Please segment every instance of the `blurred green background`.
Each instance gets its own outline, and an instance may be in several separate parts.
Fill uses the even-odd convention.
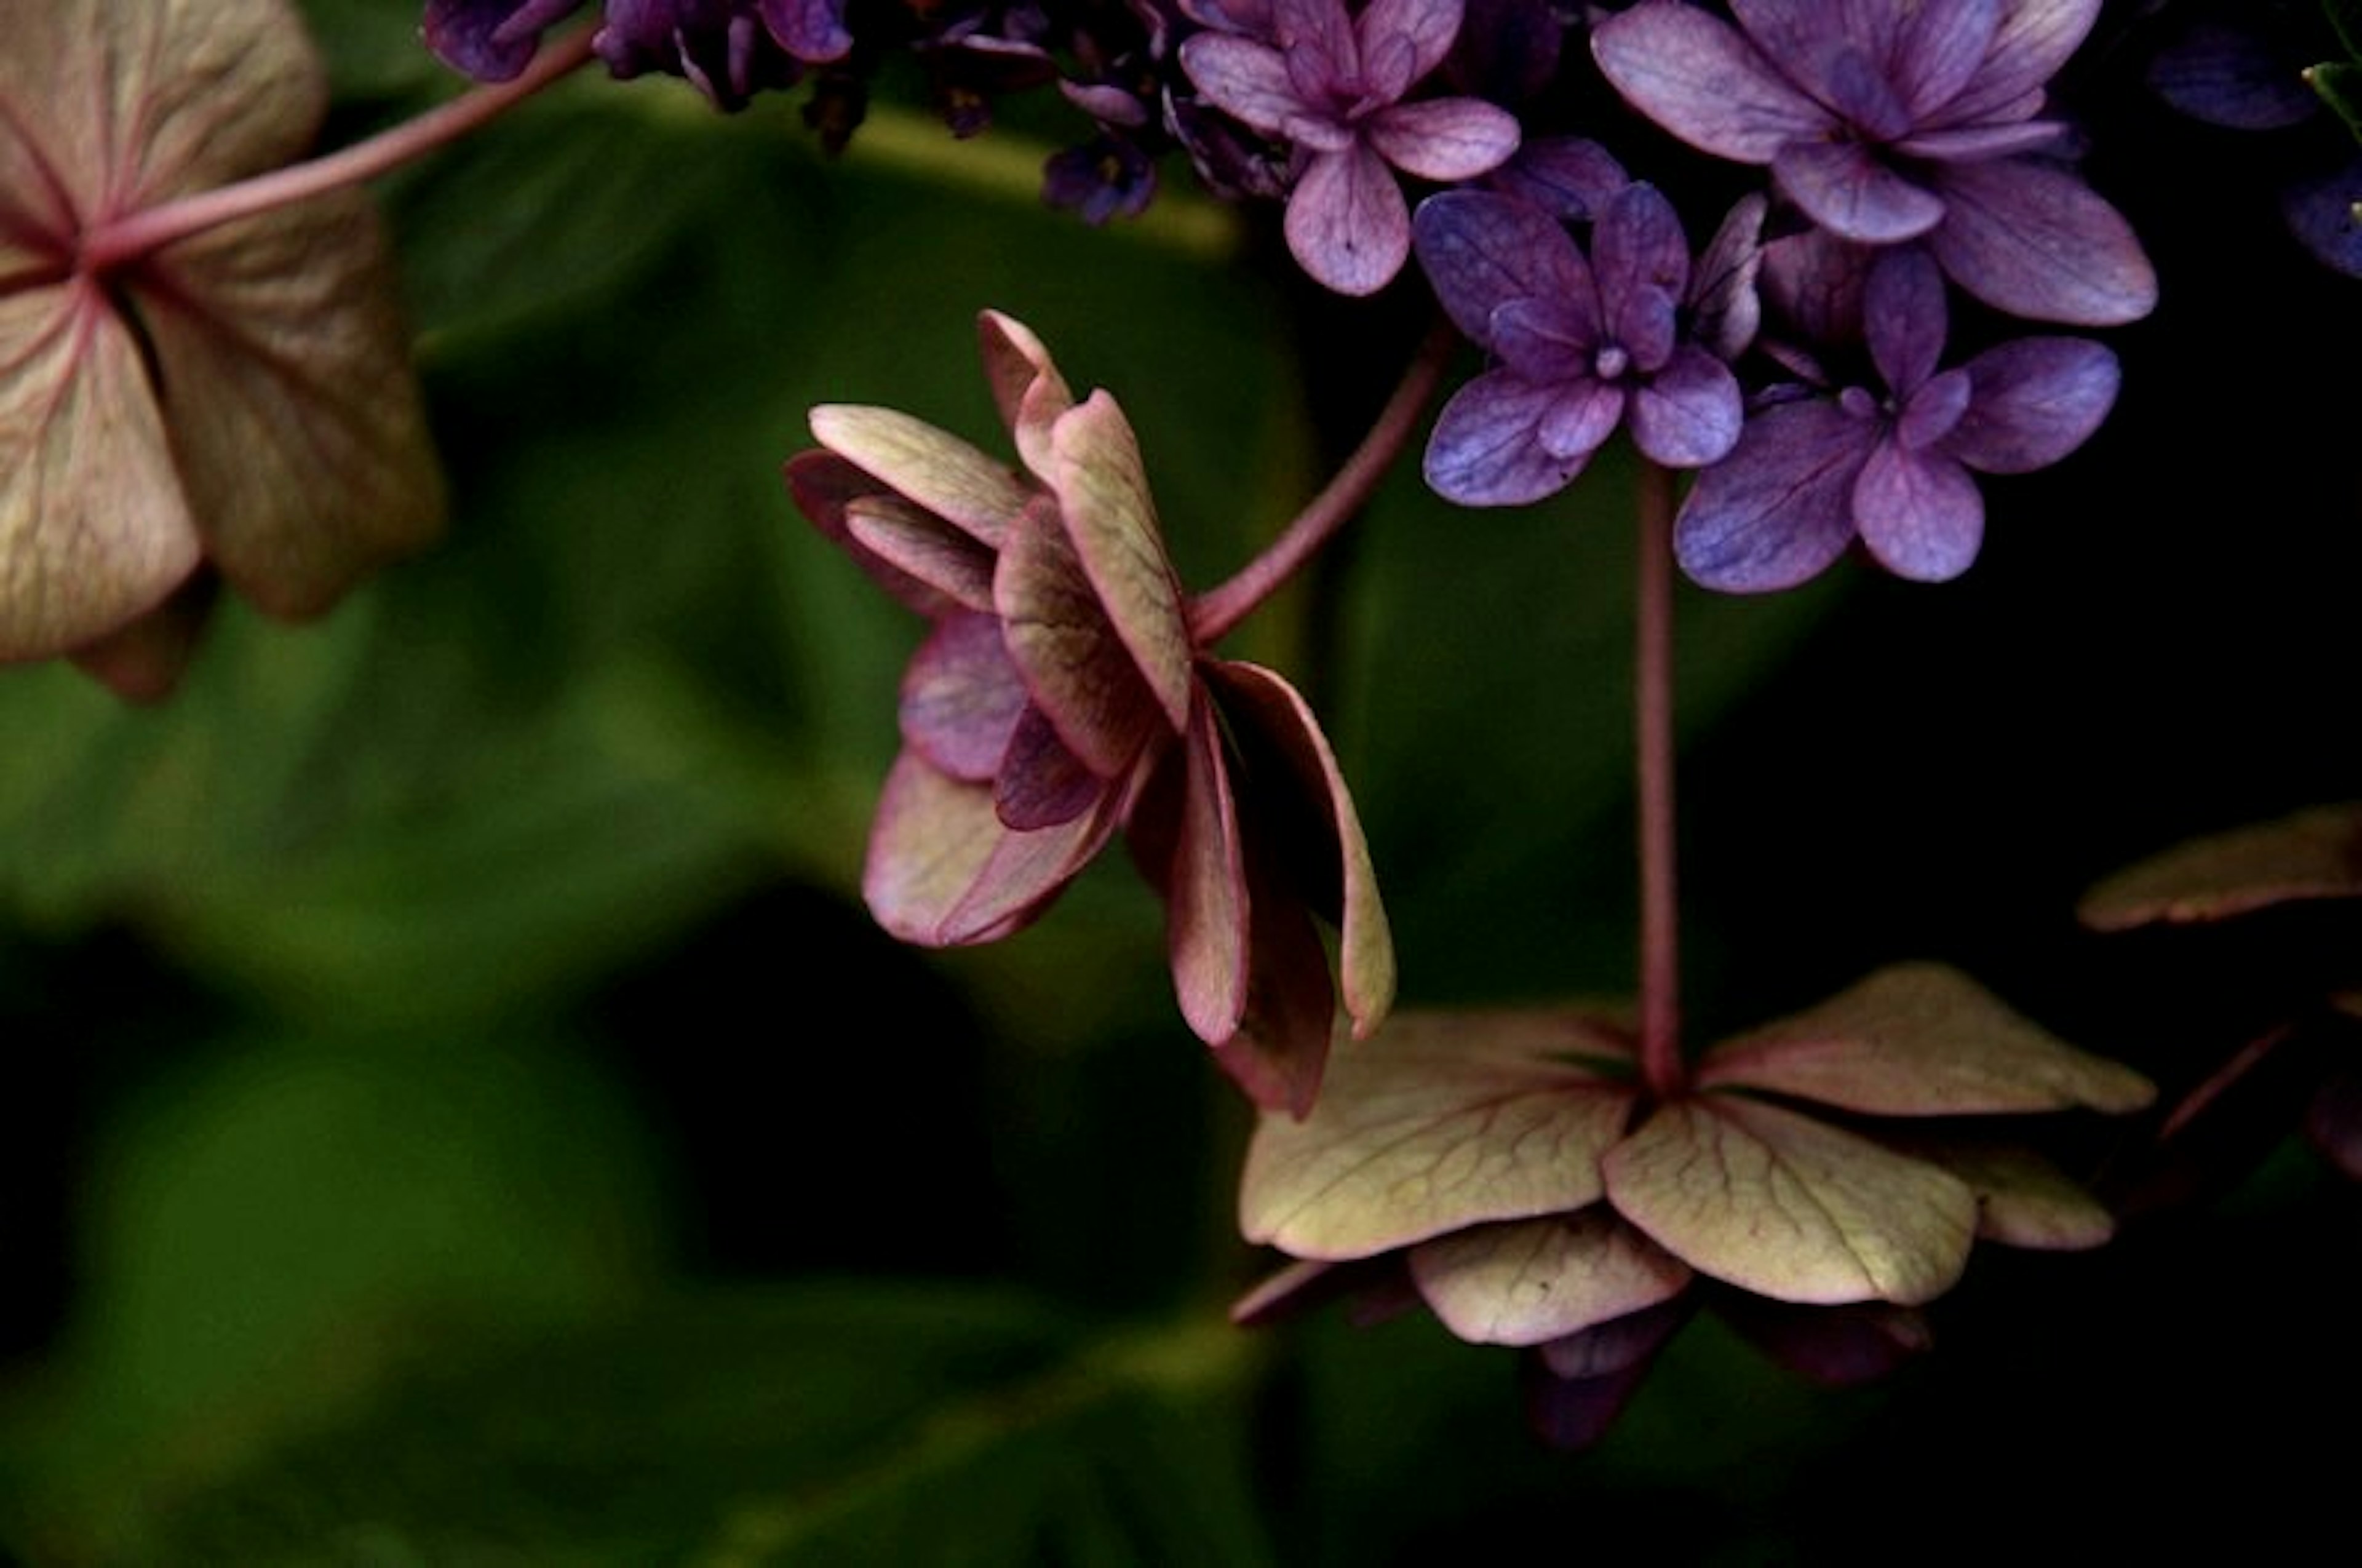
[[[1880,1560],[2062,1532],[2119,1549],[2235,1516],[2261,1540],[2336,1527],[2347,1455],[2313,1421],[2362,1396],[2348,1271],[2362,1222],[2354,1191],[2281,1143],[2239,1185],[2089,1258],[1984,1257],[1937,1312],[1939,1354],[1872,1389],[1821,1391],[1769,1366],[1710,1321],[1689,1330],[1598,1452],[1555,1456],[1524,1435],[1512,1356],[1455,1345],[1426,1320],[1234,1333],[1222,1308],[1263,1266],[1232,1239],[1229,1195],[1249,1119],[1173,1008],[1155,903],[1113,855],[1033,931],[987,951],[916,955],[871,930],[853,887],[915,626],[796,516],[777,477],[817,401],[890,403],[999,447],[972,324],[988,304],[1035,327],[1076,386],[1108,386],[1138,425],[1177,560],[1197,588],[1228,575],[1310,494],[1418,335],[1417,283],[1363,313],[1307,296],[1265,222],[1173,192],[1148,222],[1094,232],[1039,206],[1026,116],[970,145],[889,111],[832,164],[783,103],[721,117],[678,83],[580,80],[383,187],[455,507],[450,538],[300,630],[226,605],[181,696],[132,712],[62,668],[0,672],[0,1026],[17,1077],[0,1102],[0,1538],[32,1562],[1416,1563],[1539,1543],[1704,1562]],[[1777,601],[1682,600],[1690,1010],[1700,1038],[1810,1002],[1895,957],[1956,961],[2061,1032],[2180,1085],[2221,1054],[2247,999],[2184,944],[2079,935],[2072,902],[2096,877],[2182,836],[2353,792],[2356,296],[2279,242],[2236,158],[2129,100],[2096,168],[2149,237],[2167,282],[2158,317],[2120,335],[2127,392],[2103,436],[2056,473],[1992,485],[1988,552],[1968,580],[1933,592],[1847,570]],[[1454,513],[1401,474],[1316,577],[1240,635],[1238,649],[1294,672],[1328,716],[1371,833],[1413,1004],[1617,993],[1630,971],[1628,476],[1612,460],[1558,503],[1507,514]],[[348,138],[451,90],[415,41],[415,0],[309,0]]]

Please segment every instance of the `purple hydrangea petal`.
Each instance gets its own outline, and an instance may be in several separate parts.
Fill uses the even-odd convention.
[[[1363,73],[1360,43],[1342,0],[1273,0],[1274,41],[1278,47],[1286,74],[1298,100],[1308,107],[1327,107],[1341,83],[1359,83]]]
[[[1361,127],[1371,146],[1389,163],[1423,180],[1454,182],[1473,179],[1499,166],[1516,151],[1520,133],[1516,116],[1492,105],[1472,97],[1447,97],[1392,105],[1370,116]]]
[[[823,63],[839,60],[850,52],[854,40],[844,23],[844,0],[761,0],[759,11],[766,27],[778,45],[795,59],[810,63]]]
[[[1879,433],[1876,425],[1847,414],[1830,400],[1815,398],[1762,409],[1749,419],[1730,456],[1703,470],[1676,516],[1675,557],[1686,574],[1704,586],[1736,592],[1769,591],[1794,586],[1818,574],[1840,557],[1855,535],[1851,491]]]
[[[2064,122],[2047,119],[2027,119],[2011,123],[1981,125],[1915,133],[1895,142],[1893,150],[1907,156],[1934,161],[1965,162],[2039,150],[2058,145],[2067,136],[2070,128]]]
[[[1927,241],[1945,271],[1967,292],[1998,309],[2030,319],[2091,326],[2118,326],[2146,316],[2157,303],[2157,277],[2137,238],[2121,214],[2074,175],[2030,159],[1937,166],[1935,176],[1947,215]]]
[[[2176,111],[2206,123],[2235,129],[2268,130],[2300,125],[2321,111],[2321,99],[2303,80],[2297,62],[2287,59],[2269,38],[2243,27],[2201,23],[2155,55],[2147,76],[2150,85]]]
[[[1863,466],[1851,492],[1854,519],[1865,545],[1879,562],[1900,577],[1927,582],[1949,580],[1967,569],[1977,555],[1983,533],[1983,504],[1973,478],[1961,463],[1935,453],[1911,453],[1889,438],[1877,443]]]
[[[1029,698],[1003,645],[997,617],[973,613],[952,615],[938,624],[907,666],[901,683],[899,717],[903,741],[945,775],[970,784],[988,782],[1000,765]]]
[[[1761,193],[1749,193],[1736,203],[1718,226],[1693,271],[1688,306],[1692,315],[1694,334],[1700,346],[1725,360],[1734,360],[1754,342],[1761,319],[1760,279],[1766,254],[1761,234],[1769,201]]]
[[[1743,421],[1743,399],[1736,377],[1722,360],[1694,344],[1678,348],[1664,367],[1631,394],[1628,416],[1633,441],[1651,459],[1669,468],[1700,469],[1728,456],[1740,436]]]
[[[1863,300],[1868,274],[1878,251],[1816,228],[1777,239],[1764,248],[1760,286],[1775,311],[1813,344],[1838,344],[1860,339],[1862,331]]]
[[[2356,159],[2326,175],[2299,181],[2290,185],[2282,195],[2282,214],[2292,234],[2320,262],[2347,276],[2362,276],[2362,222],[2356,218],[2356,204],[2362,200],[2362,159]]]
[[[1874,64],[1869,53],[1858,47],[1841,46],[1832,53],[1827,77],[1828,105],[1858,138],[1883,143],[1903,136],[1913,123],[1910,109],[1887,76],[1883,64]],[[1878,15],[1890,18],[1896,14],[1890,8],[1879,8]]]
[[[537,51],[541,33],[580,7],[584,0],[427,0],[421,31],[428,49],[447,64],[480,82],[508,81],[519,74]]]
[[[1867,277],[1863,306],[1864,328],[1872,359],[1887,386],[1906,398],[1936,371],[1948,332],[1944,281],[1933,260],[1923,249],[1912,248],[1880,252]]]
[[[1455,191],[1432,195],[1421,203],[1413,222],[1414,238],[1422,266],[1442,308],[1469,340],[1489,347],[1492,313],[1512,300],[1538,297],[1588,301],[1591,318],[1597,319],[1596,297],[1591,270],[1573,239],[1547,212],[1529,203],[1485,192]]]
[[[1609,199],[1630,181],[1623,166],[1597,143],[1584,137],[1553,136],[1524,138],[1511,159],[1492,172],[1488,183],[1501,193],[1539,206],[1561,222],[1589,222],[1603,209]]]
[[[1300,114],[1288,118],[1280,128],[1281,136],[1306,154],[1344,153],[1358,144],[1362,136],[1361,127],[1319,114]]]
[[[1284,55],[1265,43],[1225,33],[1211,32],[1194,35],[1180,45],[1179,61],[1186,74],[1207,102],[1257,131],[1277,135],[1290,119],[1307,113],[1308,107],[1290,80]]]
[[[1397,40],[1409,46],[1401,84],[1386,94],[1393,97],[1432,72],[1444,60],[1460,30],[1463,16],[1463,0],[1372,0],[1354,24],[1363,60],[1368,61],[1388,40]]]
[[[1944,107],[1936,123],[1948,125],[1999,118],[2023,118],[2039,105],[2041,91],[2082,42],[2098,18],[2103,0],[2011,0],[1981,70],[1970,85]]]
[[[1772,171],[1782,189],[1816,223],[1846,238],[1874,245],[1896,244],[1926,233],[1940,222],[1946,211],[1943,200],[1889,166],[1871,147],[1849,140],[1797,141],[1783,148],[1772,161]]]
[[[1679,0],[1642,0],[1641,4],[1601,24],[1593,33],[1593,52],[1602,71],[1628,102],[1676,136],[1708,153],[1749,164],[1768,165],[1784,144],[1825,134],[1837,126],[1832,114],[1789,82],[1738,30]]]
[[[1944,4],[1920,5],[1904,16],[1893,6],[1886,9],[1900,19],[1890,66],[1891,79],[1914,123],[1924,121],[1943,108],[1978,76],[1996,39],[2004,10],[2002,0],[1946,0]]]
[[[1593,453],[1612,435],[1621,420],[1627,398],[1622,387],[1584,377],[1562,382],[1553,389],[1557,393],[1536,429],[1543,451],[1570,466],[1569,472],[1578,471]]]
[[[1958,426],[1970,406],[1974,386],[1968,371],[1956,370],[1931,377],[1911,393],[1901,411],[1895,425],[1895,440],[1906,452],[1921,452],[1947,436]]]
[[[1652,185],[1635,183],[1611,200],[1595,227],[1592,241],[1592,263],[1598,282],[1606,334],[1622,345],[1642,370],[1654,371],[1672,351],[1677,305],[1687,291],[1691,271],[1688,242],[1671,203]]]
[[[2103,345],[2079,338],[2040,337],[2006,342],[1976,357],[1964,368],[1973,392],[1961,421],[1945,440],[1945,450],[1973,469],[1993,473],[2023,473],[2057,462],[2083,443],[2104,420],[2117,395],[2121,376],[2116,356]]]
[[[1376,152],[1359,144],[1344,152],[1315,156],[1288,199],[1283,226],[1291,252],[1311,278],[1339,293],[1356,297],[1375,293],[1397,275],[1411,248],[1407,206],[1392,170]]]
[[[1508,302],[1495,313],[1489,338],[1496,354],[1509,373],[1537,385],[1550,384],[1590,374],[1598,340],[1596,324],[1585,320],[1573,302],[1563,298],[1538,297]]]
[[[1538,432],[1557,394],[1555,387],[1536,385],[1496,370],[1475,378],[1453,394],[1438,416],[1423,460],[1423,473],[1430,488],[1448,500],[1471,507],[1527,504],[1563,490],[1584,465],[1553,458],[1541,445]]]

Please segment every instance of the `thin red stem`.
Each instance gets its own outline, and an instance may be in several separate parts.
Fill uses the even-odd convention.
[[[1635,686],[1638,809],[1640,889],[1639,1043],[1642,1077],[1657,1098],[1674,1098],[1687,1087],[1680,1032],[1672,618],[1673,572],[1672,530],[1675,496],[1671,470],[1643,458],[1636,490],[1640,534],[1637,579]]]
[[[517,78],[506,83],[479,87],[375,136],[322,157],[146,208],[93,228],[83,237],[79,260],[82,271],[94,273],[133,262],[161,248],[213,227],[383,174],[469,132],[590,60],[592,29],[582,28],[545,47]]]
[[[1264,551],[1231,579],[1192,601],[1189,609],[1190,629],[1200,646],[1218,642],[1286,583],[1346,521],[1361,509],[1407,443],[1439,381],[1458,337],[1448,321],[1440,317],[1422,343],[1373,426],[1329,483]]]

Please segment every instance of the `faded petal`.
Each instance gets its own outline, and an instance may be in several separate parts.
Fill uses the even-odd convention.
[[[1336,994],[1329,976],[1328,956],[1310,916],[1294,896],[1276,883],[1264,849],[1250,835],[1247,856],[1250,898],[1253,905],[1246,1009],[1232,1037],[1214,1046],[1216,1059],[1260,1108],[1302,1120],[1316,1105],[1336,1023]]]
[[[1715,1093],[1664,1104],[1602,1161],[1608,1195],[1619,1213],[1699,1271],[1774,1300],[1827,1304],[1880,1299],[1911,1306],[1948,1290],[1964,1267],[1974,1237],[1976,1199],[1969,1186],[1932,1165],[1898,1155],[1861,1137],[1770,1104]]]
[[[1989,473],[2023,473],[2049,465],[2076,449],[2096,430],[2113,406],[2122,379],[2117,359],[2107,347],[2083,339],[2046,337],[2016,340],[1985,351],[1964,367],[1971,384],[1970,401],[1959,423],[1945,439],[1945,450],[1970,467]]]
[[[1749,419],[1731,455],[1703,470],[1675,520],[1675,550],[1683,572],[1705,586],[1735,592],[1768,591],[1794,586],[1816,575],[1839,558],[1854,536],[1852,491],[1878,434],[1874,425],[1849,414],[1829,400],[1815,398],[1765,408]]]
[[[1844,237],[1869,245],[1897,244],[1926,233],[1940,223],[1946,208],[1941,199],[1892,168],[1871,147],[1853,141],[1796,141],[1783,148],[1771,163],[1781,188],[1816,222]]]
[[[2362,898],[2362,803],[2319,806],[2285,817],[2184,842],[2112,875],[2085,896],[2078,914],[2086,924],[2102,931],[2125,930],[2155,922],[2191,923],[2230,918],[2291,900]]]
[[[1022,834],[1065,824],[1105,800],[1117,785],[1096,775],[1063,744],[1054,727],[1038,708],[1022,706],[999,766],[992,778],[994,809],[1002,825]]]
[[[1446,97],[1393,105],[1371,116],[1361,127],[1371,147],[1387,162],[1418,178],[1444,182],[1470,180],[1498,167],[1517,150],[1520,133],[1518,120],[1507,111],[1473,97]]]
[[[2009,1144],[1959,1137],[1934,1139],[1912,1138],[1903,1143],[1905,1153],[1942,1167],[1968,1184],[1978,1197],[1980,1239],[2008,1245],[2042,1251],[2082,1251],[2101,1246],[2113,1238],[2116,1224],[2106,1206],[2041,1155]]]
[[[945,618],[922,645],[906,669],[900,689],[900,723],[904,742],[949,777],[971,783],[988,782],[999,769],[1029,699],[1003,644],[998,619],[989,613],[964,613]]]
[[[794,503],[817,530],[844,551],[875,582],[903,605],[933,620],[959,609],[959,602],[854,536],[852,514],[856,503],[869,513],[869,526],[901,533],[924,525],[967,539],[990,563],[993,553],[968,535],[883,490],[874,477],[833,452],[815,448],[793,455],[782,467]],[[885,523],[888,513],[907,513],[909,525]]]
[[[825,404],[811,409],[809,425],[819,443],[919,506],[959,526],[988,546],[998,550],[1010,524],[1023,509],[1032,491],[1006,466],[966,441],[904,413],[882,407]]]
[[[1854,520],[1866,547],[1881,564],[1902,578],[1928,582],[1950,581],[1972,565],[1982,539],[1984,511],[1981,492],[1963,464],[1938,452],[1911,452],[1891,436],[1877,442],[1855,483],[1852,498]]]
[[[864,900],[881,927],[901,940],[933,947],[996,941],[1034,920],[1105,843],[1114,827],[1113,794],[1105,806],[1061,826],[1034,833],[1012,833],[998,819],[989,786],[960,782],[936,770],[914,751],[904,751],[890,771],[879,801],[863,878]]]
[[[1439,414],[1423,458],[1423,474],[1429,487],[1448,500],[1468,506],[1519,505],[1537,501],[1562,490],[1584,469],[1589,453],[1572,460],[1553,456],[1542,444],[1540,430],[1559,398],[1559,388],[1530,383],[1504,371],[1478,375],[1454,393]]]
[[[1588,319],[1597,320],[1596,293],[1590,268],[1569,234],[1548,213],[1527,202],[1482,191],[1451,191],[1431,196],[1421,202],[1412,225],[1421,264],[1444,310],[1469,340],[1490,347],[1493,313],[1507,303],[1527,297],[1557,300]]]
[[[1356,297],[1375,293],[1397,275],[1410,250],[1408,209],[1392,170],[1375,150],[1358,142],[1348,150],[1314,156],[1288,198],[1283,226],[1292,254],[1313,280],[1340,293]]]
[[[1235,1036],[1248,1003],[1250,902],[1238,811],[1218,728],[1200,693],[1198,709],[1182,741],[1180,766],[1183,770],[1171,870],[1165,889],[1168,954],[1177,997],[1186,1020],[1201,1039],[1217,1045]]]
[[[1558,1340],[1672,1298],[1693,1278],[1690,1267],[1628,1226],[1603,1205],[1595,1204],[1573,1213],[1469,1228],[1422,1242],[1407,1254],[1412,1279],[1437,1317],[1458,1337],[1470,1342],[1529,1347]]]
[[[841,511],[844,543],[857,546],[855,558],[890,589],[933,617],[944,613],[946,603],[971,611],[988,612],[993,608],[992,579],[998,559],[994,552],[970,535],[889,492],[859,493],[844,502]],[[896,588],[894,576],[908,580],[917,591],[908,594]],[[831,454],[811,454],[837,462]]]
[[[1628,416],[1634,443],[1650,458],[1670,468],[1698,469],[1718,461],[1731,452],[1742,433],[1744,410],[1738,381],[1725,362],[1695,346],[1683,345],[1654,377],[1632,392]]]
[[[2123,325],[2149,314],[2157,299],[2156,273],[2124,216],[2075,175],[2028,159],[2006,159],[1976,163],[1937,165],[1934,177],[1946,206],[1946,216],[1927,239],[1943,270],[1967,292],[2000,310],[2031,319],[2093,326]]]
[[[1599,25],[1592,33],[1593,51],[1603,72],[1629,103],[1676,136],[1703,150],[1735,161],[1765,166],[1789,142],[1814,138],[1834,127],[1834,117],[1785,78],[1737,29],[1679,0],[1643,0],[1641,4]]]
[[[994,583],[1004,643],[1031,695],[1070,750],[1102,778],[1113,779],[1126,771],[1162,726],[1159,705],[1123,644],[1053,507],[1045,499],[1030,507],[1009,533]]]
[[[1101,390],[1057,421],[1052,438],[1054,487],[1062,509],[1065,532],[1110,622],[1174,731],[1178,732],[1190,721],[1192,645],[1179,582],[1165,549],[1135,435],[1114,400]]]
[[[1267,1114],[1258,1123],[1241,1180],[1240,1223],[1247,1240],[1275,1244],[1298,1257],[1341,1260],[1363,1257],[1487,1220],[1531,1218],[1582,1209],[1600,1197],[1599,1158],[1621,1135],[1631,1103],[1631,1088],[1569,1059],[1577,1055],[1626,1056],[1628,1046],[1590,1021],[1570,1012],[1506,1011],[1398,1014],[1361,1048],[1334,1055],[1319,1104],[1302,1122]]]
[[[1051,481],[1050,431],[1056,419],[1074,405],[1072,393],[1043,344],[1028,327],[1001,313],[987,310],[978,315],[978,337],[987,377],[1002,421],[1010,431],[1021,458],[1029,470],[1045,483]]]

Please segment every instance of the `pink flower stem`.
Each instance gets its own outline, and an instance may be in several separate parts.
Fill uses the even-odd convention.
[[[1189,628],[1198,646],[1210,646],[1231,632],[1289,580],[1364,504],[1412,435],[1458,340],[1448,320],[1439,317],[1416,352],[1396,389],[1362,441],[1323,489],[1265,550],[1229,580],[1190,602]]]
[[[510,82],[479,87],[381,133],[325,156],[137,211],[88,230],[82,238],[78,266],[88,274],[132,263],[163,247],[228,222],[266,212],[390,171],[469,133],[591,60],[591,28],[584,28],[545,47],[520,75]]]
[[[1678,1097],[1688,1086],[1680,1037],[1672,612],[1674,486],[1671,470],[1643,458],[1637,484],[1639,538],[1636,606],[1635,684],[1639,856],[1640,886],[1639,975],[1639,1052],[1642,1076],[1650,1092],[1660,1099]]]

